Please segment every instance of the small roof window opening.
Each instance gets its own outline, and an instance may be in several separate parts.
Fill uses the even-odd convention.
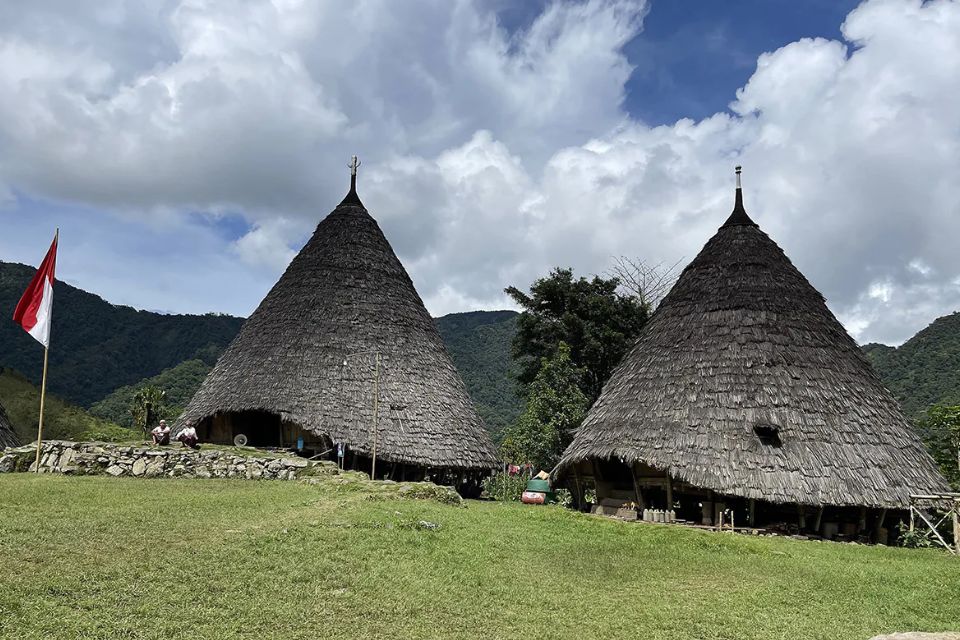
[[[782,441],[780,437],[779,430],[777,426],[765,424],[758,424],[753,427],[753,430],[762,444],[773,447],[778,448],[782,447]]]

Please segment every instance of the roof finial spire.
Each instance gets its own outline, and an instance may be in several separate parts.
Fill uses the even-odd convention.
[[[350,164],[346,165],[351,169],[351,176],[350,191],[341,203],[341,205],[345,205],[349,204],[363,206],[356,192],[357,170],[361,163],[356,155],[352,155]]]
[[[361,163],[356,155],[353,155],[349,166],[351,170],[351,191],[356,191],[356,184],[357,170]]]
[[[734,209],[730,216],[724,224],[723,227],[734,225],[744,225],[757,226],[749,217],[746,212],[743,204],[743,200],[741,184],[741,177],[742,167],[738,164],[735,168],[736,180],[735,203]]]

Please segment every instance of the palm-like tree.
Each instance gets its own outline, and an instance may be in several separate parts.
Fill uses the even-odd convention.
[[[160,419],[164,418],[167,410],[166,403],[166,392],[156,387],[149,386],[139,388],[134,396],[130,411],[135,426],[147,433]]]

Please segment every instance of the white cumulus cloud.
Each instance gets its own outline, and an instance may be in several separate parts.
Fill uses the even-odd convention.
[[[345,5],[318,0],[182,1],[143,3],[106,2],[89,12],[70,2],[20,0],[0,6],[0,203],[3,217],[17,218],[23,198],[102,213],[102,225],[119,216],[132,224],[174,214],[187,231],[229,212],[241,214],[248,228],[197,256],[193,273],[214,282],[210,269],[260,270],[263,283],[275,278],[318,221],[344,196],[349,155],[361,155],[360,195],[388,235],[433,313],[505,305],[503,286],[527,284],[553,266],[569,265],[584,273],[603,272],[619,254],[665,263],[691,259],[724,219],[732,204],[732,166],[743,163],[747,209],[826,296],[831,307],[860,340],[901,341],[937,316],[960,308],[960,178],[960,1],[867,0],[845,19],[842,40],[802,39],[761,55],[747,84],[730,88],[730,109],[703,119],[651,127],[631,117],[623,102],[632,67],[623,47],[640,33],[649,5],[637,0],[550,1],[524,30],[507,32],[488,3],[468,0],[358,0]],[[132,282],[122,296],[148,308],[191,308],[170,294]],[[215,309],[248,314],[266,291],[248,288],[203,300]]]

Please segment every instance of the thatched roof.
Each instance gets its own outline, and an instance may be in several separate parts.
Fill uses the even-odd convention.
[[[3,406],[0,403],[0,449],[7,447],[15,447],[21,445],[15,433]]]
[[[781,250],[746,214],[738,187],[734,212],[686,269],[651,318],[638,341],[614,373],[557,466],[561,476],[574,462],[614,458],[647,464],[692,485],[726,494],[781,503],[906,507],[909,493],[947,490],[947,485],[888,390],[883,386],[860,349],[829,310],[821,294],[800,273]]]
[[[465,469],[492,468],[497,462],[495,450],[435,327],[410,279],[375,220],[368,214],[353,186],[344,201],[318,225],[314,234],[239,332],[191,401],[176,427],[196,423],[217,413],[259,410],[274,413],[304,429],[347,444],[355,454],[370,455],[375,352],[380,352],[378,459],[422,466]]]

